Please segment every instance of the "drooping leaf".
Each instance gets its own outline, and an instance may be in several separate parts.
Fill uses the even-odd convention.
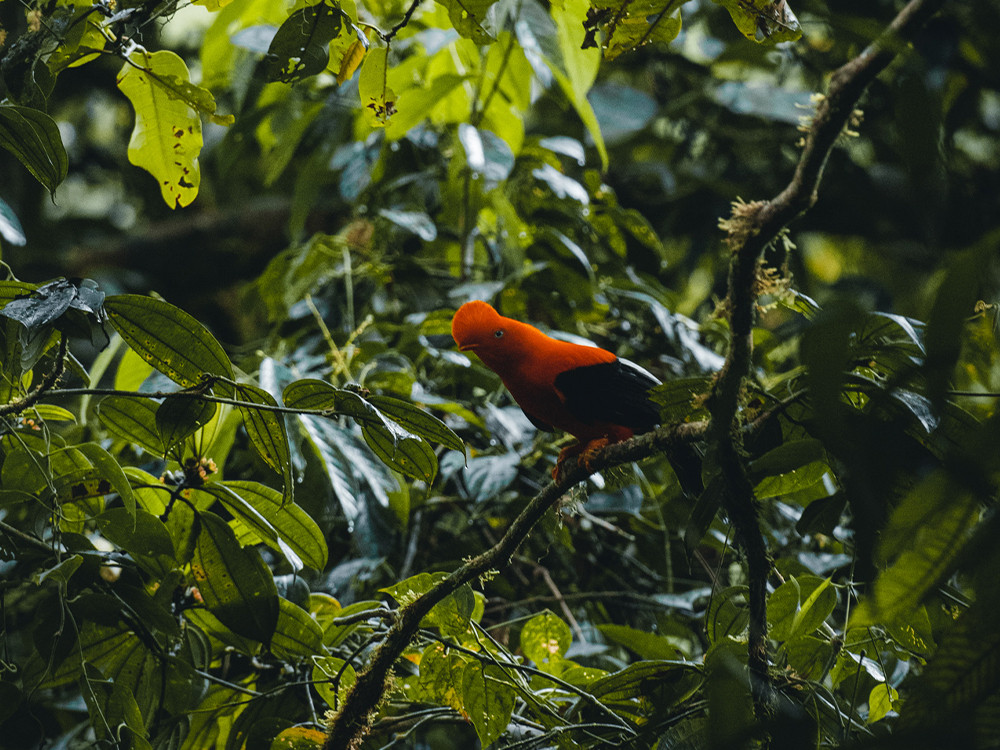
[[[290,495],[293,490],[293,484],[290,452],[286,427],[283,416],[272,410],[241,404],[239,408],[248,435],[255,449],[264,462],[283,478],[285,492]],[[243,383],[233,386],[236,397],[242,401],[266,407],[276,407],[277,403],[273,396],[259,387]]]
[[[329,44],[340,32],[343,21],[343,16],[339,3],[328,0],[322,0],[294,11],[275,33],[267,50],[269,80],[292,83],[320,73],[326,68],[329,58]]]
[[[184,62],[176,53],[166,50],[150,53],[140,49],[131,54],[118,76],[118,87],[132,103],[136,118],[128,151],[130,162],[148,171],[158,182],[164,202],[171,208],[187,206],[196,198],[200,183],[200,168],[198,160],[203,143],[201,122],[197,105],[192,99],[189,72]]]
[[[231,529],[222,519],[210,513],[199,515],[200,528],[191,565],[192,573],[202,598],[210,612],[235,633],[265,643],[269,642],[277,625],[279,614],[279,604],[277,590],[271,573],[254,548],[240,548]]]
[[[712,0],[718,4],[724,6],[729,12],[735,25],[746,38],[752,41],[771,44],[799,39],[802,33],[799,23],[786,0]]]
[[[162,456],[166,453],[156,425],[157,404],[148,399],[119,396],[107,396],[97,404],[97,414],[104,426],[114,434],[139,448],[157,456]]]
[[[167,397],[156,409],[156,428],[159,433],[165,452],[169,452],[175,445],[191,435],[214,418],[217,408],[216,403],[186,396]]]
[[[280,492],[257,482],[241,480],[230,480],[219,484],[235,493],[248,505],[255,509],[273,528],[286,547],[291,550],[306,565],[318,571],[324,570],[328,554],[326,542],[321,530],[314,520],[301,508],[294,503],[287,500]],[[265,536],[258,539],[266,544],[269,539]]]
[[[372,127],[385,127],[397,111],[396,96],[387,83],[387,47],[376,47],[368,52],[361,66],[358,85],[362,108],[368,125]]]
[[[516,690],[511,686],[509,677],[500,666],[493,664],[483,664],[473,662],[466,666],[462,676],[461,692],[464,710],[475,728],[481,744],[485,747],[492,743],[504,734],[510,721],[518,694]]]
[[[68,173],[68,158],[57,125],[47,114],[34,108],[4,104],[0,108],[0,146],[15,155],[38,181],[52,194]]]

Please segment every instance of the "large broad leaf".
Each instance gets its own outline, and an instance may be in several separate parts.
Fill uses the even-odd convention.
[[[317,622],[302,608],[284,598],[279,598],[279,613],[277,625],[271,643],[272,653],[279,659],[311,656],[323,653],[323,631]]]
[[[258,454],[268,466],[282,476],[286,494],[291,495],[293,487],[290,450],[286,428],[283,416],[272,410],[249,405],[255,404],[264,407],[277,407],[277,402],[268,392],[256,386],[245,384],[234,385],[236,398],[248,404],[238,406],[251,442]]]
[[[202,324],[186,312],[162,300],[138,295],[116,295],[105,299],[105,309],[112,324],[129,346],[157,369],[184,387],[190,387],[199,383],[204,375],[215,375],[233,379],[233,367],[221,346]]]
[[[209,611],[236,634],[266,643],[270,641],[278,622],[279,606],[277,591],[272,575],[256,550],[252,548],[241,548],[229,526],[218,516],[207,513],[199,515],[200,527],[191,566],[201,597]]]
[[[186,396],[167,397],[156,409],[156,425],[166,452],[212,420],[218,407],[216,403]]]
[[[901,710],[901,724],[906,727],[933,725],[949,718],[966,717],[992,697],[995,707],[995,697],[1000,688],[1000,630],[996,624],[996,610],[988,604],[976,602],[946,631],[936,651],[914,681],[906,683],[912,688]]]
[[[510,721],[517,695],[506,672],[499,665],[470,662],[463,671],[461,687],[464,711],[473,724],[482,746],[486,747],[504,734]]]
[[[52,193],[68,174],[68,158],[62,143],[58,128],[52,118],[43,112],[33,108],[10,105],[0,105],[0,146],[13,153],[40,183]]]
[[[319,2],[294,11],[280,27],[272,39],[267,52],[268,62],[268,75],[271,80],[291,83],[323,72],[329,61],[329,44],[339,34],[343,21],[343,14],[338,3],[321,0]]]
[[[115,435],[153,455],[162,456],[166,453],[156,426],[157,404],[149,399],[118,396],[107,396],[97,406],[97,414],[102,423]]]
[[[76,446],[77,450],[90,461],[96,471],[110,486],[119,496],[127,513],[134,518],[137,507],[136,499],[133,493],[131,485],[120,464],[106,450],[96,443],[84,443]]]
[[[266,518],[282,540],[301,560],[304,564],[318,571],[322,571],[326,565],[328,553],[325,537],[316,522],[300,507],[293,502],[287,501],[280,492],[257,482],[249,481],[228,481],[219,484],[234,492],[246,503]],[[266,543],[266,537],[259,540]]]
[[[553,613],[546,611],[530,619],[523,627],[520,636],[520,647],[525,656],[533,661],[540,669],[545,670],[562,659],[572,642],[572,636],[569,626]]]
[[[118,76],[118,87],[129,99],[135,111],[136,120],[128,148],[129,161],[149,172],[158,181],[164,201],[172,208],[187,206],[196,198],[200,183],[200,169],[198,158],[203,144],[201,120],[197,109],[191,100],[189,73],[184,61],[175,53],[167,50],[150,53],[140,49],[130,55]]]
[[[621,671],[599,678],[588,686],[588,692],[605,705],[613,708],[622,715],[630,715],[639,720],[685,700],[699,688],[703,680],[700,667],[690,662],[669,660],[635,662]]]
[[[779,640],[787,640],[800,636],[806,636],[818,629],[832,612],[837,604],[836,590],[832,586],[829,578],[825,579],[814,576],[803,575],[791,578],[777,588],[768,601],[768,618],[771,624],[770,637]]]

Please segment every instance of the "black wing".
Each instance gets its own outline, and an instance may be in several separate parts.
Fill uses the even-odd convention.
[[[660,384],[652,375],[632,363],[619,359],[612,362],[574,368],[557,375],[554,385],[564,395],[566,406],[573,416],[585,423],[606,422],[626,426],[638,432],[651,431],[660,421],[658,409],[648,396],[649,389]]]

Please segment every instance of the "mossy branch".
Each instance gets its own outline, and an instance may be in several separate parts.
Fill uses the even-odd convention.
[[[803,150],[790,183],[771,201],[735,202],[732,216],[721,224],[729,232],[725,242],[732,252],[725,308],[729,317],[731,340],[727,357],[709,401],[712,424],[710,436],[725,486],[723,506],[734,528],[737,543],[746,557],[749,588],[749,662],[756,715],[761,721],[769,716],[773,693],[769,679],[766,646],[766,583],[772,567],[760,525],[757,500],[746,474],[740,436],[740,393],[751,368],[753,324],[756,310],[758,266],[765,249],[776,241],[789,223],[816,203],[819,185],[831,151],[855,117],[857,105],[867,87],[909,43],[920,28],[944,4],[944,0],[911,0],[872,44],[833,74],[827,94],[820,99],[803,142]]]

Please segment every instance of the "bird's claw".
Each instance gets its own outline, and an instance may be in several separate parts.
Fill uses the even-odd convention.
[[[582,443],[577,443],[563,448],[559,455],[555,466],[552,471],[553,481],[559,485],[566,475],[564,465],[567,460],[575,456],[579,456],[578,463],[588,470],[588,474],[593,473],[592,464],[599,452],[612,443],[609,438],[605,437]]]

